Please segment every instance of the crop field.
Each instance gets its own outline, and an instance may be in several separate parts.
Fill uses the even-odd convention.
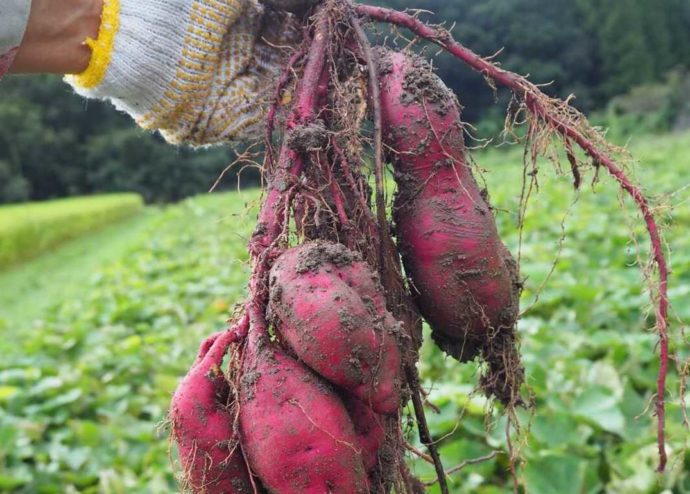
[[[151,494],[176,492],[166,424],[167,405],[178,381],[193,360],[202,337],[223,328],[228,316],[243,298],[248,273],[246,243],[254,225],[259,191],[200,196],[166,208],[147,208],[144,213],[65,244],[40,257],[0,270],[0,493],[143,493]],[[525,279],[520,326],[521,348],[535,408],[522,414],[522,432],[512,442],[522,458],[518,473],[533,494],[612,494],[690,493],[690,456],[684,449],[688,430],[683,428],[677,375],[670,379],[667,420],[671,461],[667,476],[656,476],[655,422],[647,409],[654,390],[657,367],[650,301],[637,259],[646,260],[647,241],[630,204],[604,174],[594,188],[586,176],[582,190],[574,193],[571,176],[556,176],[550,163],[539,162],[539,187],[534,192],[521,235],[516,225],[522,182],[521,149],[506,151],[489,150],[474,155],[483,170],[503,238],[514,253],[520,251],[521,273]],[[446,468],[498,451],[491,461],[468,465],[450,477],[453,493],[494,494],[512,492],[504,420],[498,408],[485,420],[485,400],[473,391],[477,381],[477,366],[448,360],[427,341],[420,366],[431,401],[440,411],[427,414]],[[680,359],[690,357],[680,321],[690,320],[690,190],[690,134],[636,137],[629,146],[641,163],[635,171],[658,201],[672,267],[670,292],[674,310],[675,351]],[[422,478],[432,478],[432,467],[411,457],[412,466]]]

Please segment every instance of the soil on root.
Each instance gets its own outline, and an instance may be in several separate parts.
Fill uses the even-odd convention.
[[[290,133],[287,139],[287,146],[291,149],[304,154],[310,151],[321,150],[326,148],[329,140],[328,133],[324,120],[317,119],[309,124],[297,127]]]
[[[308,272],[316,272],[326,264],[331,264],[338,268],[351,265],[356,262],[362,262],[361,256],[342,245],[330,242],[316,241],[310,247],[299,254],[295,272],[299,275]]]

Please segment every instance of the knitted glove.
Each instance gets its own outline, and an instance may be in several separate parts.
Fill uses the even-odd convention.
[[[90,64],[84,73],[65,78],[82,96],[111,100],[117,108],[133,116],[142,128],[159,131],[169,143],[201,145],[246,139],[256,134],[282,60],[282,47],[294,43],[296,36],[293,19],[286,14],[265,9],[254,0],[105,0],[98,39],[85,41],[94,49]]]

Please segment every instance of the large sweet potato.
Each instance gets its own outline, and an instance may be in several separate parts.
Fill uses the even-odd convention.
[[[400,332],[400,325],[386,309],[381,287],[376,275],[360,257],[340,244],[319,241],[306,243],[289,250],[278,259],[271,272],[270,281],[271,290],[270,310],[280,335],[299,358],[327,380],[345,389],[380,413],[389,414],[397,413],[400,403],[401,358],[397,338]]]
[[[378,55],[381,78],[381,100],[386,144],[395,151],[390,153],[399,189],[394,210],[399,244],[406,271],[411,280],[420,311],[432,328],[435,341],[450,354],[462,361],[472,359],[495,337],[512,331],[518,314],[519,283],[516,264],[499,237],[491,210],[483,193],[477,185],[467,161],[459,105],[456,98],[421,58],[382,50]]]

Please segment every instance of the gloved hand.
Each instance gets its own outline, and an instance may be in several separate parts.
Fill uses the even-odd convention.
[[[67,76],[66,80],[83,96],[111,100],[117,108],[133,116],[142,128],[159,131],[169,143],[201,145],[240,140],[256,135],[280,68],[286,46],[295,43],[297,38],[296,20],[287,13],[274,11],[261,5],[255,0],[105,0],[99,34],[97,40],[86,40],[93,50],[89,67],[82,74]]]

